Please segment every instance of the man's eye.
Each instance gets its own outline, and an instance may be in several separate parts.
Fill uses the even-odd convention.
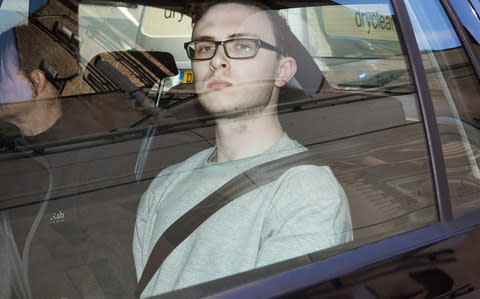
[[[204,46],[206,47],[202,47],[198,50],[201,52],[208,52],[213,50],[213,47],[211,46]]]
[[[214,50],[214,46],[210,45],[197,45],[196,48],[196,52],[199,53],[205,53],[210,52]]]
[[[252,50],[252,46],[250,44],[244,43],[239,43],[235,45],[236,49],[243,51],[246,51],[247,52]]]

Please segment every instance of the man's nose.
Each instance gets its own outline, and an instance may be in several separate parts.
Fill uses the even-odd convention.
[[[218,45],[215,54],[210,61],[210,66],[212,70],[223,69],[228,68],[229,66],[229,59],[226,55],[224,47],[222,45]]]

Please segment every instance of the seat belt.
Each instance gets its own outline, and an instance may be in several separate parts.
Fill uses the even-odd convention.
[[[135,297],[139,298],[141,294],[155,273],[164,261],[174,249],[212,215],[217,211],[238,197],[277,179],[288,169],[294,166],[310,164],[317,164],[312,162],[319,153],[313,153],[309,151],[299,153],[270,161],[256,166],[236,176],[227,182],[192,208],[173,223],[160,237],[153,248],[135,291]]]

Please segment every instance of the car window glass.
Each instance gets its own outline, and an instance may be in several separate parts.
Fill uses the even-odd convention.
[[[479,13],[480,5],[478,1],[450,1],[455,10],[460,20],[468,33],[468,35],[471,39],[473,45],[476,50],[477,54],[480,53],[479,46],[480,36],[480,32]]]
[[[469,1],[471,5],[472,5],[475,10],[475,14],[476,12],[477,16],[480,10],[480,3],[479,3],[475,1]]]
[[[38,44],[39,52],[49,48],[41,68],[56,95],[41,102],[59,104],[62,114],[41,134],[28,136],[21,125],[6,117],[1,118],[0,193],[1,224],[0,237],[7,240],[8,280],[12,292],[31,293],[34,298],[131,297],[142,269],[134,264],[134,244],[135,225],[140,213],[155,214],[142,197],[165,198],[157,203],[163,219],[173,220],[191,208],[188,197],[208,189],[208,167],[177,165],[200,152],[211,150],[216,143],[216,116],[201,105],[191,62],[183,45],[192,38],[192,19],[183,7],[172,5],[153,7],[126,1],[51,1],[32,14],[26,27],[16,25],[14,30],[16,53],[24,53],[27,45]],[[199,237],[197,230],[185,244],[217,242],[230,249],[228,254],[213,249],[203,256],[187,248],[169,262],[176,275],[163,271],[162,278],[169,278],[163,293],[210,282],[216,292],[327,258],[346,251],[420,228],[438,221],[423,122],[417,101],[417,96],[390,2],[386,0],[364,1],[331,1],[326,5],[282,5],[278,12],[291,29],[295,37],[289,50],[299,67],[295,76],[279,90],[277,110],[283,130],[295,142],[295,151],[308,149],[312,159],[269,183],[255,185],[250,194],[232,202],[212,218],[222,220],[215,234]],[[187,261],[190,256],[201,270],[213,263],[226,268],[225,272],[196,271],[195,279],[178,269],[178,260]],[[457,50],[459,43],[451,31],[445,41],[436,41],[434,48]],[[338,217],[341,228],[325,238],[323,219]],[[241,174],[255,165],[255,157],[233,163],[230,169]],[[433,28],[435,36],[449,26],[443,18],[440,27],[421,24],[415,28]],[[153,246],[160,235],[159,231],[141,233],[151,239],[144,247]],[[331,205],[318,208],[331,197],[343,199],[335,211]],[[302,169],[321,171],[322,178],[302,176]],[[249,248],[243,238],[250,238],[256,231],[261,241],[252,241]],[[261,251],[256,258],[243,258],[248,250]],[[22,106],[0,105],[0,114],[13,108]],[[29,74],[42,64],[39,54]],[[20,77],[28,85],[35,77]],[[426,41],[422,49],[428,54],[431,48]],[[177,178],[195,173],[178,184]],[[27,119],[36,119],[40,114],[38,110]],[[162,193],[162,186],[177,192]],[[219,171],[221,180],[230,175]],[[206,288],[199,287],[192,292],[204,292]],[[159,191],[151,182],[160,182]],[[148,250],[140,254],[148,259]],[[153,286],[146,290],[155,295]],[[23,101],[27,108],[32,102]]]
[[[478,32],[479,27],[478,10],[479,6],[478,2],[472,1],[464,1],[466,2],[458,1],[450,1],[454,7],[457,14],[464,25],[477,42],[480,40],[479,31]]]
[[[428,16],[431,11],[438,12],[438,15],[434,22],[429,18],[424,18],[416,17],[412,23],[415,32],[424,32],[428,40],[417,38],[417,41],[421,50],[440,50],[454,48],[460,46],[460,41],[455,32],[451,30],[451,24],[440,2],[436,0],[428,0],[421,3],[412,1],[407,2],[409,11],[415,11],[417,16]]]
[[[415,30],[417,41],[426,47],[422,55],[437,117],[446,164],[451,198],[455,214],[467,212],[473,206],[478,206],[476,198],[478,193],[480,174],[478,164],[478,112],[476,102],[480,89],[478,80],[464,51],[460,45],[452,48],[447,45],[443,48],[438,48],[437,45],[443,45],[444,35],[438,35],[430,31],[438,22],[438,16],[442,16],[442,23],[448,25],[444,28],[448,33],[444,36],[450,36],[456,34],[451,24],[448,20],[439,3],[432,5],[428,11],[419,9],[418,2],[409,1],[409,10]]]
[[[309,144],[327,156],[331,154],[343,161],[336,165],[338,170],[337,177],[341,177],[342,169],[346,171],[344,187],[351,204],[373,209],[384,204],[385,210],[380,213],[372,213],[378,217],[374,221],[371,214],[355,206],[351,207],[358,226],[354,231],[359,243],[362,238],[379,238],[382,232],[395,232],[400,225],[393,219],[398,217],[405,227],[418,223],[415,218],[433,219],[432,193],[425,184],[429,178],[428,161],[424,160],[421,168],[426,172],[411,173],[405,172],[411,162],[405,160],[398,164],[399,169],[391,171],[407,177],[411,185],[404,190],[408,192],[418,192],[419,197],[401,208],[390,206],[387,202],[402,202],[394,193],[387,191],[377,183],[403,188],[395,175],[379,182],[376,171],[386,171],[382,163],[390,164],[389,157],[385,153],[390,146],[387,135],[377,134],[371,131],[374,127],[381,131],[390,132],[391,128],[401,124],[413,124],[421,120],[418,110],[416,99],[391,14],[391,8],[388,2],[383,1],[376,4],[365,4],[357,3],[341,6],[326,6],[288,10],[288,20],[297,36],[307,48],[315,59],[326,78],[326,86],[318,96],[320,109],[308,110],[316,105],[300,102],[297,107],[301,110],[305,109],[302,123],[295,121],[297,116],[286,114],[285,118],[292,130],[297,130],[296,136],[302,136],[300,140],[304,144]],[[421,139],[422,131],[412,127],[403,132],[399,131],[397,136],[410,135],[412,143],[410,148],[417,164],[426,158]],[[338,114],[351,115],[348,123],[330,123],[322,130],[311,130],[313,124],[307,121],[308,116],[319,117],[322,110],[333,118]],[[362,114],[368,111],[376,111],[389,119],[377,119],[379,122],[364,123]],[[346,146],[363,142],[376,147],[377,151],[366,154],[369,150]],[[329,106],[330,97],[336,98],[332,103],[340,104],[349,98],[359,105]],[[368,97],[368,93],[382,90],[386,97],[374,98]],[[347,162],[350,157],[357,161],[364,159],[366,164]],[[385,161],[376,166],[365,161],[374,161]],[[301,30],[295,31],[295,24],[307,24],[307,26],[298,26]],[[409,134],[410,130],[419,134],[416,138]],[[352,111],[363,111],[355,116]],[[370,191],[380,193],[367,195]],[[418,181],[412,177],[423,178]],[[321,116],[325,121],[328,116]],[[297,134],[301,131],[310,133]],[[363,100],[361,94],[367,95]],[[353,100],[359,95],[358,101]],[[347,151],[342,152],[339,147]],[[375,118],[379,116],[366,116]]]

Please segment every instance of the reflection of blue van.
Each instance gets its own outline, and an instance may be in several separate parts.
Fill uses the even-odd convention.
[[[206,280],[157,295],[161,298],[223,297],[228,298],[347,298],[474,297],[478,292],[478,241],[480,177],[480,112],[476,103],[480,92],[478,1],[340,0],[303,3],[268,2],[286,20],[295,36],[298,75],[279,91],[278,114],[285,133],[309,149],[308,164],[328,165],[346,194],[350,208],[353,240],[330,248],[316,250],[297,257],[212,280]],[[133,263],[132,242],[137,209],[142,195],[159,172],[215,144],[215,117],[200,106],[184,44],[189,41],[192,27],[189,10],[179,1],[80,1],[49,0],[39,3],[26,22],[0,23],[13,30],[18,67],[25,61],[42,71],[56,96],[42,99],[32,115],[27,108],[33,107],[27,98],[13,105],[0,95],[0,266],[5,273],[0,280],[0,298],[132,298],[139,278]],[[39,135],[29,135],[20,119],[35,120],[45,107],[58,107],[63,115]],[[255,190],[284,169],[274,163],[247,173]],[[11,91],[18,72],[11,73],[2,59],[0,86]],[[4,0],[0,2],[1,16],[12,2]],[[192,186],[202,188],[198,182],[187,182],[185,192]],[[7,43],[2,43],[0,53],[6,53]],[[226,189],[226,197],[238,198]],[[283,212],[272,207],[275,216]]]

